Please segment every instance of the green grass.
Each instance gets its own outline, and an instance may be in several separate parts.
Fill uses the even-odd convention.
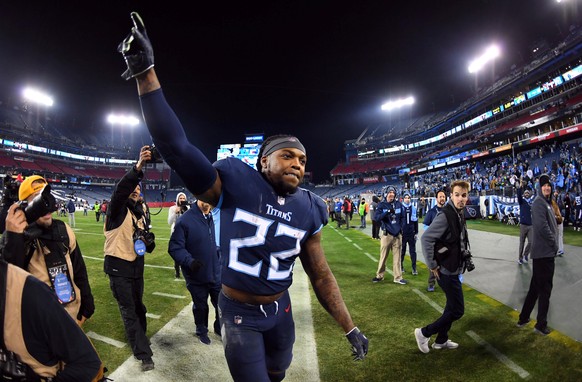
[[[152,254],[146,254],[146,264],[171,267],[172,269],[155,268],[146,266],[144,274],[144,302],[150,314],[161,315],[160,319],[154,319],[148,318],[148,325],[147,336],[151,337],[173,318],[187,305],[192,301],[183,281],[175,281],[174,276],[173,261],[167,252],[167,246],[170,234],[170,230],[167,224],[167,208],[152,218],[153,231],[156,235],[156,248]],[[122,342],[126,342],[125,332],[117,304],[111,293],[109,285],[109,279],[103,271],[103,248],[104,240],[102,219],[98,224],[95,219],[95,214],[90,212],[88,216],[83,216],[82,212],[76,212],[76,234],[79,245],[84,257],[96,307],[94,315],[82,326],[86,333],[91,331]],[[120,349],[97,340],[92,340],[105,365],[111,372],[132,355],[129,344]],[[159,292],[186,296],[182,299],[154,296],[152,292]],[[156,213],[159,209],[155,209],[151,212]],[[194,336],[194,325],[192,321],[193,332]],[[61,219],[68,222],[67,218]]]
[[[362,253],[367,252],[377,259],[380,244],[358,230],[340,231],[361,247],[362,251],[351,245],[328,225],[323,232],[323,244],[330,264],[355,322],[370,339],[370,353],[364,362],[352,362],[348,344],[339,327],[323,309],[312,293],[312,306],[320,369],[320,376],[322,381],[487,381],[517,381],[521,379],[483,347],[470,338],[467,332],[472,330],[495,348],[531,374],[530,381],[558,380],[563,381],[582,381],[582,345],[555,331],[549,337],[535,336],[528,330],[515,330],[516,313],[510,308],[465,287],[466,315],[452,326],[451,337],[463,346],[454,351],[433,351],[427,355],[419,353],[412,335],[413,329],[437,318],[439,313],[413,292],[414,287],[424,293],[427,271],[423,264],[419,265],[420,276],[411,280],[408,286],[399,286],[386,282],[375,284],[371,283],[377,264]],[[148,319],[148,336],[152,336],[192,301],[183,282],[174,281],[173,261],[166,252],[170,229],[166,223],[167,209],[152,218],[158,246],[153,254],[146,254],[146,264],[166,266],[172,269],[146,267],[144,302],[150,313],[161,315],[160,319]],[[96,304],[96,314],[83,326],[86,332],[93,331],[125,343],[125,335],[118,307],[111,294],[108,279],[103,270],[103,243],[102,222],[96,223],[93,212],[86,217],[77,212],[77,238],[85,260]],[[128,344],[120,349],[96,340],[92,340],[109,371],[114,370],[132,354]],[[520,228],[489,221],[468,221],[469,228],[518,235]],[[570,230],[565,233],[566,244],[582,245],[581,239]],[[187,296],[182,300],[153,296],[153,291]],[[427,296],[442,307],[446,303],[442,292]]]
[[[564,381],[582,381],[582,345],[556,331],[546,337],[532,334],[532,323],[527,330],[516,330],[517,313],[510,308],[466,286],[464,292],[466,309],[464,317],[453,324],[450,334],[452,339],[460,343],[461,347],[454,351],[433,351],[424,355],[418,350],[413,335],[413,330],[435,320],[441,315],[412,289],[416,289],[441,307],[445,306],[445,296],[441,293],[425,293],[427,270],[425,264],[419,264],[420,277],[408,278],[408,286],[399,286],[387,281],[374,284],[370,282],[375,273],[377,264],[362,253],[366,252],[375,258],[379,258],[379,243],[357,229],[340,232],[361,247],[361,251],[347,244],[346,240],[329,226],[324,229],[324,247],[328,261],[340,285],[342,293],[354,321],[370,340],[369,354],[364,362],[350,362],[348,355],[348,345],[336,324],[317,302],[312,293],[312,306],[321,377],[322,381],[494,381],[519,381],[523,379],[501,362],[483,346],[478,344],[466,332],[473,331],[481,338],[530,374],[528,380],[537,381],[559,380]],[[519,228],[504,226],[497,222],[469,221],[469,228],[519,235]],[[410,270],[410,261],[407,256],[405,263]]]

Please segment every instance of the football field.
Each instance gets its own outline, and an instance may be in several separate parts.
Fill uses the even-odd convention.
[[[544,381],[549,380],[582,381],[582,347],[580,343],[556,330],[546,337],[533,334],[532,326],[516,329],[517,312],[512,308],[464,284],[466,315],[452,326],[450,337],[461,345],[455,350],[433,350],[428,354],[420,353],[412,336],[413,329],[437,319],[446,302],[438,287],[435,293],[426,292],[427,268],[419,263],[419,276],[404,275],[411,282],[407,285],[393,284],[389,275],[381,283],[371,283],[377,264],[379,243],[357,229],[339,230],[331,223],[323,232],[323,243],[329,263],[336,277],[354,321],[370,340],[370,350],[365,362],[352,362],[349,345],[340,328],[318,303],[298,262],[291,291],[297,338],[292,365],[287,375],[289,381],[448,381]],[[156,250],[146,258],[144,302],[148,310],[148,335],[151,339],[156,370],[142,374],[127,345],[119,311],[110,291],[107,277],[103,272],[103,245],[102,222],[96,222],[93,212],[86,216],[77,211],[76,234],[88,271],[96,305],[96,313],[84,326],[115,381],[178,381],[193,380],[224,381],[230,379],[223,356],[220,339],[212,334],[210,346],[200,344],[195,336],[190,297],[183,280],[174,278],[173,261],[166,252],[170,228],[166,225],[167,209],[153,217],[153,231],[156,235]],[[404,267],[410,272],[410,260],[407,255]],[[473,247],[473,253],[487,250]],[[549,309],[560,309],[556,304]],[[473,273],[480,272],[479,265]]]

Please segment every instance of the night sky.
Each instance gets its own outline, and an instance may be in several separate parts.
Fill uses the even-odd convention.
[[[330,171],[342,157],[343,141],[357,137],[369,126],[375,126],[390,119],[418,116],[434,111],[448,111],[470,96],[476,80],[479,85],[489,85],[495,76],[506,74],[512,65],[527,62],[535,42],[544,38],[554,45],[567,34],[569,26],[581,22],[581,1],[567,0],[557,4],[554,0],[448,1],[215,1],[155,1],[79,2],[49,1],[10,2],[0,8],[0,99],[16,101],[23,85],[33,85],[53,95],[57,103],[51,112],[64,131],[93,132],[110,138],[112,133],[104,118],[109,112],[132,112],[140,115],[135,82],[120,79],[125,66],[116,46],[131,30],[130,11],[139,11],[154,47],[156,69],[166,96],[185,126],[189,137],[213,161],[219,143],[243,143],[245,133],[292,133],[300,138],[308,150],[308,171],[312,171],[317,182],[327,179]],[[501,47],[502,55],[492,66],[475,76],[467,72],[467,63],[494,41]],[[385,100],[410,95],[416,97],[416,104],[409,109],[388,114],[378,109]]]

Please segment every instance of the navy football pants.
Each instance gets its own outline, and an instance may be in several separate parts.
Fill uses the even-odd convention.
[[[295,339],[295,331],[290,298],[287,290],[278,301],[267,305],[253,305],[241,303],[233,300],[226,296],[221,291],[218,301],[221,319],[223,342],[227,362],[234,381],[265,382],[271,381],[268,371],[275,373],[284,373],[292,361],[292,350]]]

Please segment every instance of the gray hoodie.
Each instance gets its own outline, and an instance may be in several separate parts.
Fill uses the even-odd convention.
[[[558,229],[556,219],[551,204],[551,195],[549,200],[544,197],[540,192],[534,200],[532,204],[531,211],[532,217],[533,237],[530,255],[532,259],[536,259],[550,257],[555,257],[559,248],[558,243]]]

